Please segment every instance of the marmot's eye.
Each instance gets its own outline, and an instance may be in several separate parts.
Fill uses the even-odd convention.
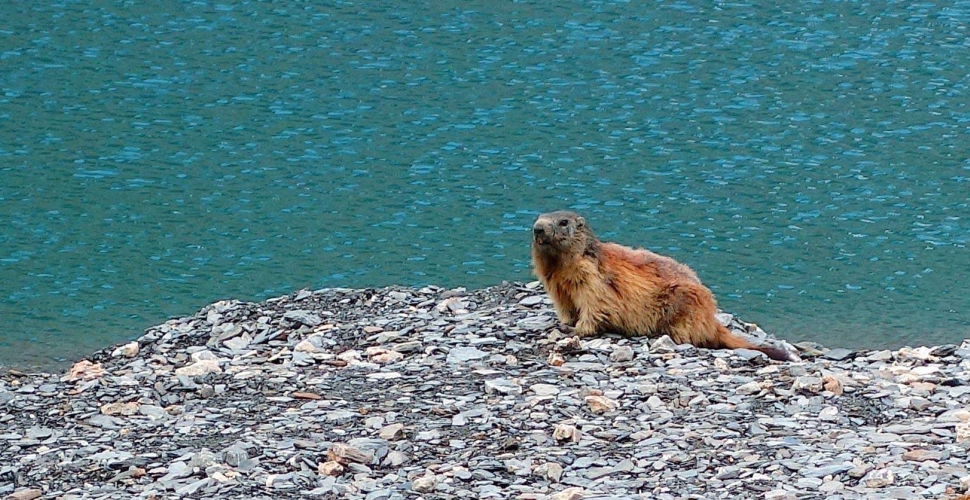
[[[568,220],[564,219],[560,221],[559,225],[563,227],[569,226],[568,225]]]

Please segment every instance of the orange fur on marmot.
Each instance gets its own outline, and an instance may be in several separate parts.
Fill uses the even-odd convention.
[[[690,343],[698,347],[735,349],[740,348],[757,350],[776,360],[792,360],[792,356],[784,349],[757,345],[730,331],[716,319],[717,307],[713,294],[700,280],[691,268],[668,257],[643,249],[635,249],[613,243],[599,241],[583,217],[569,211],[558,211],[540,215],[533,226],[532,259],[535,273],[551,298],[560,321],[574,328],[577,335],[586,336],[611,332],[635,336],[657,337],[665,334],[678,344]]]

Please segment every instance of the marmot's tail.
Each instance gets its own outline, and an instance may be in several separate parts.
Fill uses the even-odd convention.
[[[779,361],[795,361],[790,353],[783,349],[771,346],[763,345],[756,345],[750,342],[746,339],[732,332],[722,325],[718,325],[718,336],[721,343],[721,347],[731,349],[737,349],[741,348],[759,351],[765,354],[771,359]]]

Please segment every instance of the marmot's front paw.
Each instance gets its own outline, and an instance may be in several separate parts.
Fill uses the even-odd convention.
[[[579,321],[573,329],[574,334],[580,337],[589,337],[595,335],[597,332],[595,326],[589,322]]]

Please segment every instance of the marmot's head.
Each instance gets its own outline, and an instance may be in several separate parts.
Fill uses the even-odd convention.
[[[595,247],[597,240],[584,218],[575,213],[567,211],[557,211],[540,215],[533,226],[533,248],[543,253],[562,253],[574,255],[581,255],[589,252]]]

